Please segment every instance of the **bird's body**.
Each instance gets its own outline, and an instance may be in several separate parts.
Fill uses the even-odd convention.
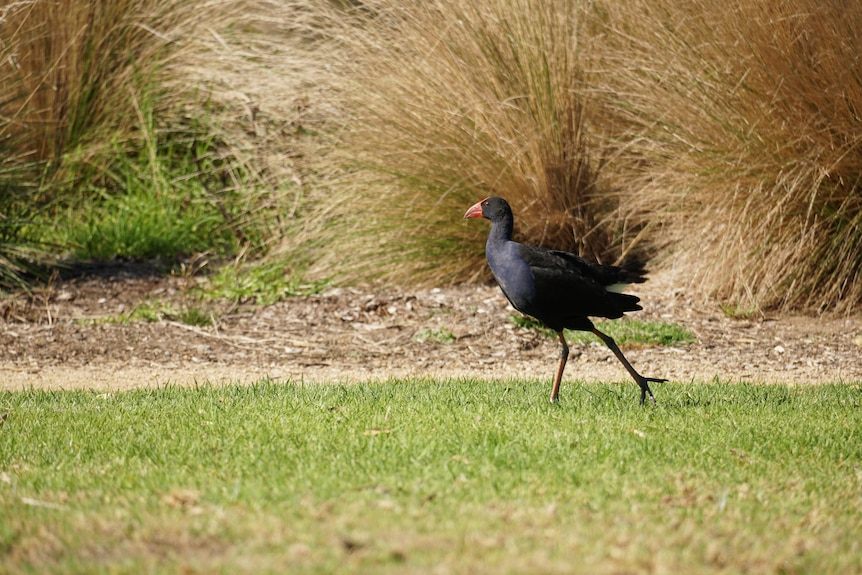
[[[654,399],[647,381],[665,381],[640,376],[630,365],[612,339],[595,328],[589,317],[620,318],[626,312],[640,310],[639,298],[620,291],[626,284],[645,282],[643,270],[601,265],[567,252],[524,245],[512,240],[514,223],[510,206],[502,198],[490,197],[472,206],[464,217],[486,217],[492,224],[486,245],[486,256],[490,269],[504,294],[515,309],[540,321],[557,333],[562,345],[561,359],[550,400],[557,402],[560,382],[568,355],[568,347],[562,334],[562,329],[569,329],[593,332],[608,345],[641,387],[641,403],[647,393]]]

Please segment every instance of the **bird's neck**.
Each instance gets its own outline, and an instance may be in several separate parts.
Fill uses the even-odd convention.
[[[513,220],[510,218],[503,219],[494,221],[493,220],[488,238],[488,243],[492,243],[506,241],[511,241],[513,234]]]

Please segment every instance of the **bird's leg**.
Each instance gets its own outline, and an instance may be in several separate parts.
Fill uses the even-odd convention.
[[[665,382],[665,379],[650,378],[646,378],[639,374],[627,360],[613,339],[609,336],[600,331],[594,327],[591,331],[605,343],[617,357],[639,386],[641,391],[640,400],[641,405],[645,402],[646,394],[648,393],[653,404],[657,402],[647,382]]]
[[[569,349],[562,331],[557,332],[562,347],[561,349],[560,362],[556,374],[550,398],[551,403],[556,403],[559,399],[559,391],[564,369],[569,355]]]

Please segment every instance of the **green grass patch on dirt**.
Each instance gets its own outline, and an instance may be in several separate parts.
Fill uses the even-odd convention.
[[[456,340],[455,336],[447,327],[442,327],[438,329],[432,329],[426,328],[422,329],[415,334],[412,339],[418,343],[430,342],[442,344],[451,344]]]
[[[209,310],[197,305],[190,305],[178,306],[162,300],[154,299],[139,303],[129,310],[99,318],[90,318],[78,320],[83,323],[95,323],[120,324],[125,325],[139,321],[150,322],[155,322],[164,320],[177,321],[187,325],[199,327],[213,325],[215,316],[215,310]]]
[[[619,320],[594,321],[595,326],[601,331],[609,335],[621,346],[646,346],[653,345],[668,346],[689,344],[695,341],[695,335],[684,327],[676,323],[664,322],[644,321],[626,318]],[[536,329],[548,337],[556,337],[554,332],[536,320],[527,316],[513,315],[512,320],[515,325],[532,329]],[[581,331],[564,330],[564,334],[569,342],[576,344],[584,344],[599,341],[593,334]]]
[[[250,214],[250,194],[237,191],[249,178],[240,167],[218,157],[220,152],[218,144],[204,134],[172,134],[157,137],[158,130],[150,110],[140,131],[150,135],[135,154],[117,149],[101,179],[88,185],[86,193],[57,213],[51,213],[36,226],[47,240],[59,246],[67,246],[73,259],[81,261],[116,258],[143,259],[162,258],[170,261],[194,254],[231,255],[240,251],[242,245],[261,247],[263,222]]]
[[[296,296],[305,296],[320,293],[330,284],[327,280],[306,280],[303,269],[285,261],[273,260],[266,262],[259,262],[249,265],[225,265],[218,268],[199,289],[201,297],[209,299],[223,299],[237,301],[253,301],[259,304],[265,305]]]
[[[543,381],[397,380],[381,383],[314,385],[262,381],[256,385],[139,390],[119,393],[26,391],[0,393],[0,573],[180,572],[403,573],[445,572],[596,573],[645,572],[728,573],[859,573],[862,523],[862,383],[791,387],[725,383],[660,385],[657,408],[638,407],[633,383],[569,384],[561,405],[547,403]]]

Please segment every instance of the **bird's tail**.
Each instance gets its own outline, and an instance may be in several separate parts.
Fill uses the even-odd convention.
[[[638,311],[643,309],[639,304],[639,298],[633,295],[622,293],[629,284],[644,283],[646,279],[645,258],[635,257],[627,260],[619,266],[604,266],[605,288],[621,314],[630,311]]]
[[[621,267],[615,266],[609,266],[598,264],[593,264],[593,274],[605,287],[607,291],[615,293],[621,293],[627,285],[635,283],[642,283],[646,281],[646,271],[642,263],[636,262],[633,264],[625,264]]]
[[[613,300],[620,312],[638,311],[644,309],[639,304],[640,298],[634,295],[614,292],[610,294]]]
[[[637,253],[629,256],[618,266],[620,278],[618,281],[625,284],[634,283],[642,283],[646,281],[647,272],[646,267],[647,259],[644,254]]]

